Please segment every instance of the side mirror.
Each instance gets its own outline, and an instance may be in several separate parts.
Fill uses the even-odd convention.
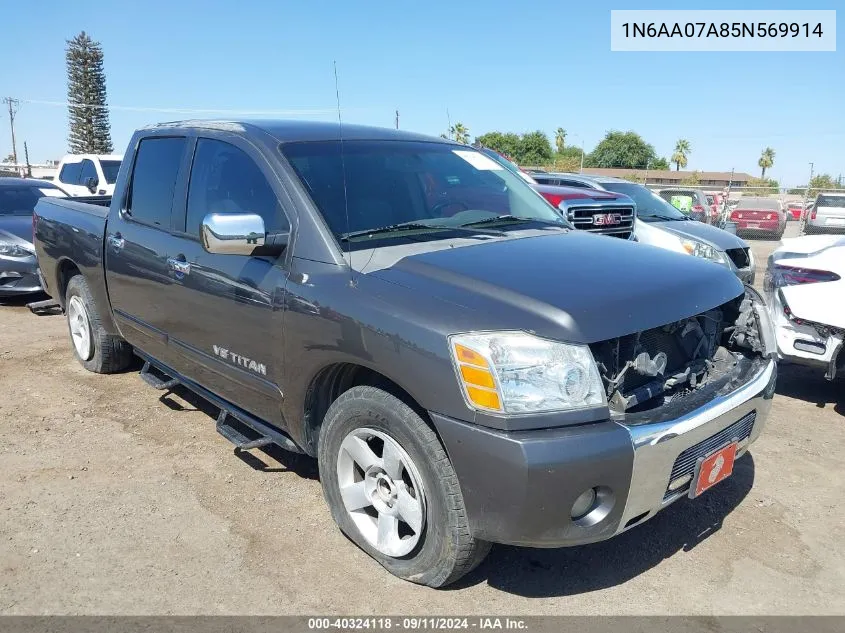
[[[85,185],[91,194],[95,193],[97,189],[98,183],[97,179],[94,177],[88,177],[85,182]]]
[[[204,217],[201,227],[200,236],[202,245],[207,252],[215,254],[258,255],[276,255],[282,252],[287,244],[288,233],[267,234],[262,217],[256,214],[247,213],[237,214],[222,214],[212,213]]]

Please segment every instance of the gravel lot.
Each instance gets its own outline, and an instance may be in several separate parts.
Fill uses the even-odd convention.
[[[213,428],[216,412],[184,391],[165,398],[143,384],[135,372],[105,377],[87,373],[73,360],[63,316],[32,316],[20,302],[0,308],[0,609],[1,614],[379,614],[845,614],[845,380],[827,384],[820,374],[784,366],[767,430],[730,479],[695,502],[682,501],[654,519],[608,542],[565,550],[529,550],[496,546],[485,563],[459,584],[441,592],[398,581],[353,546],[336,529],[323,502],[314,461],[277,451],[239,458]],[[760,280],[772,242],[754,242]]]

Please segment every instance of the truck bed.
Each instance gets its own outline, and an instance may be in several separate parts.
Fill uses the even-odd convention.
[[[37,202],[34,212],[34,244],[46,292],[56,299],[60,298],[62,290],[74,268],[84,275],[92,293],[99,305],[108,306],[103,266],[103,249],[106,224],[111,198],[106,196],[68,198],[44,197]]]

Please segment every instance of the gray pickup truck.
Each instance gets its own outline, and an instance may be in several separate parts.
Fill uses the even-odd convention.
[[[760,434],[773,397],[776,374],[772,331],[762,299],[723,266],[631,242],[577,231],[523,180],[471,147],[405,132],[355,126],[264,121],[172,123],[141,129],[130,141],[111,202],[42,198],[34,211],[34,244],[47,289],[67,314],[73,353],[86,369],[103,373],[125,370],[138,355],[146,382],[160,389],[188,388],[220,408],[217,429],[241,451],[273,444],[316,457],[326,502],[340,529],[389,571],[407,580],[436,587],[453,582],[481,562],[492,542],[538,547],[561,547],[599,541],[639,525],[681,497],[696,497],[731,474],[733,464]]]

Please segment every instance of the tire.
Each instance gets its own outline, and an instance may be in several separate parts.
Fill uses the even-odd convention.
[[[76,275],[69,280],[65,295],[65,311],[67,315],[69,331],[74,355],[83,367],[89,371],[103,374],[119,372],[127,368],[132,360],[132,347],[119,336],[108,334],[102,326],[100,315],[87,283],[82,275]]]
[[[442,587],[455,581],[476,567],[489,552],[490,544],[473,537],[470,532],[463,498],[454,469],[434,430],[406,403],[384,390],[370,386],[356,386],[345,392],[330,406],[320,430],[318,452],[319,472],[325,498],[335,521],[343,533],[391,573],[400,578],[431,587]],[[387,465],[396,461],[385,458],[388,445],[392,448],[392,456],[401,458],[401,480],[391,478],[386,486],[400,491],[396,506],[402,514],[402,489],[406,490],[404,498],[421,506],[421,528],[414,533],[413,520],[406,522],[401,517],[396,525],[405,525],[405,539],[384,545],[374,542],[372,530],[377,530],[383,513],[378,510],[394,510],[379,500],[379,484],[370,489],[373,495],[363,497],[366,510],[348,511],[341,489],[341,478],[345,489],[349,490],[349,479],[345,477],[349,464],[354,463],[352,470],[361,465],[358,459],[353,460],[347,446],[360,446],[359,441],[368,436],[373,447],[372,455],[380,458],[365,472],[359,467],[356,484],[363,490],[379,477],[388,478],[386,469],[373,478],[383,464],[388,470],[396,470]],[[378,455],[380,441],[382,453]],[[389,546],[394,553],[386,552]]]

